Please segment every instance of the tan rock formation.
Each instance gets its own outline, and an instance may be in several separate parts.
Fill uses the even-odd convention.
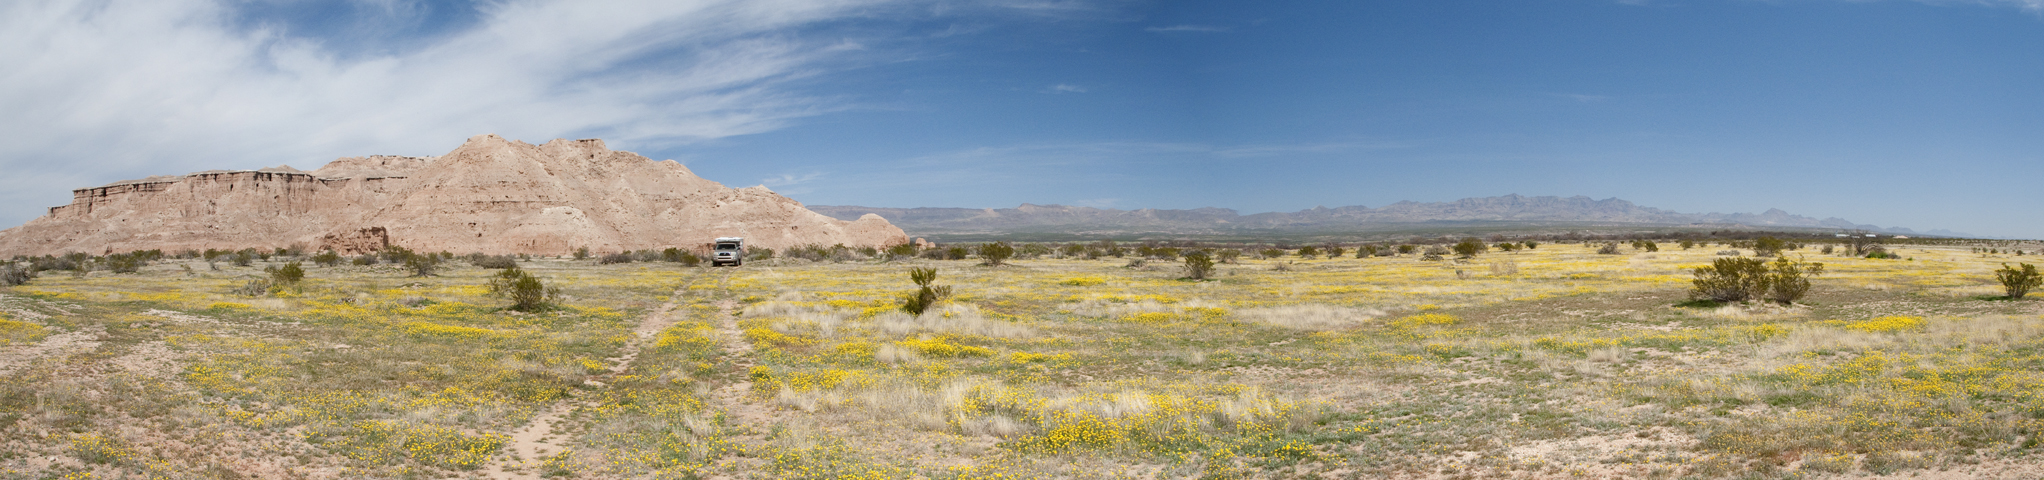
[[[557,140],[536,146],[483,134],[442,157],[345,157],[309,173],[283,166],[254,171],[208,171],[176,177],[160,176],[74,191],[74,201],[24,225],[0,232],[0,255],[116,252],[155,249],[164,251],[284,247],[295,244],[356,254],[394,244],[419,251],[562,254],[584,247],[601,252],[679,247],[699,250],[717,236],[743,236],[752,245],[778,249],[808,244],[884,247],[909,241],[903,232],[875,214],[847,222],[811,212],[800,203],[761,187],[735,189],[701,178],[673,160],[657,162],[629,152],[608,150],[600,140]]]

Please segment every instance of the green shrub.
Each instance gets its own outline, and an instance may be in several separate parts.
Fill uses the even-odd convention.
[[[995,266],[1002,265],[1015,254],[1015,250],[1013,246],[1004,241],[982,244],[978,249],[978,253],[985,262],[986,265]]]
[[[1214,259],[1220,263],[1226,263],[1233,264],[1242,253],[1239,249],[1225,248],[1215,252]]]
[[[1727,302],[1754,300],[1765,300],[1783,303],[1792,303],[1805,295],[1810,287],[1809,277],[1822,274],[1824,264],[1792,261],[1783,256],[1771,265],[1756,258],[1716,258],[1711,266],[1694,269],[1692,297]]]
[[[1415,245],[1407,244],[1402,244],[1397,247],[1396,251],[1400,254],[1412,254],[1418,250]]]
[[[316,264],[327,267],[337,266],[342,261],[342,257],[337,253],[332,250],[327,250],[315,255],[310,259]]]
[[[517,267],[517,263],[514,257],[507,255],[498,255],[494,256],[484,255],[477,255],[471,259],[471,263],[478,268],[494,269],[513,268]]]
[[[1364,245],[1357,248],[1356,253],[1356,258],[1366,258],[1377,255],[1380,250],[1380,247],[1375,245]]]
[[[1470,236],[1470,238],[1465,238],[1452,246],[1452,251],[1459,256],[1466,258],[1475,256],[1484,252],[1489,248],[1479,240]]]
[[[136,273],[144,263],[141,255],[133,254],[115,254],[106,257],[106,262],[109,270],[115,273]]]
[[[266,269],[275,283],[283,285],[290,285],[295,284],[302,280],[305,276],[305,272],[302,268],[299,262],[291,262],[281,267],[270,267]]]
[[[614,253],[601,256],[598,263],[605,265],[627,263],[634,261],[633,256],[627,253]]]
[[[498,296],[511,298],[513,304],[510,309],[521,311],[536,311],[548,309],[557,301],[560,295],[558,288],[545,286],[541,280],[514,266],[503,270],[490,280],[488,286],[491,293]]]
[[[1286,252],[1284,249],[1271,248],[1259,250],[1258,254],[1262,258],[1267,259],[1278,258],[1284,256]]]
[[[1533,241],[1525,241],[1521,243],[1524,247],[1524,248],[1529,250],[1536,249],[1539,244]]]
[[[1208,278],[1214,269],[1214,261],[1205,251],[1195,250],[1184,255],[1184,265],[1187,277],[1194,280],[1204,280]]]
[[[1596,253],[1599,254],[1614,255],[1620,253],[1616,243],[1607,243],[1597,248]]]
[[[774,258],[777,252],[771,248],[759,247],[747,248],[747,260],[765,260]]]
[[[2012,267],[2004,263],[2003,268],[1996,271],[1997,280],[2004,286],[2008,298],[2015,299],[2023,298],[2029,290],[2039,287],[2040,283],[2044,283],[2044,277],[2041,277],[2035,266],[2025,263],[2020,263],[2020,268]]]
[[[913,243],[904,243],[889,247],[886,251],[890,257],[914,257],[919,253],[917,245]],[[1073,246],[1067,246],[1068,250]],[[1083,252],[1083,246],[1079,249]]]
[[[1760,257],[1771,257],[1778,256],[1781,252],[1787,246],[1785,241],[1771,236],[1764,236],[1755,240],[1752,247],[1755,251],[1755,256]]]
[[[910,268],[909,275],[912,281],[919,287],[917,291],[904,296],[902,310],[912,315],[921,315],[929,308],[949,297],[951,293],[951,287],[932,285],[937,276],[937,270],[933,268],[919,268]]]
[[[1342,247],[1327,247],[1326,251],[1329,258],[1338,258],[1344,256],[1347,250]]]
[[[1302,258],[1315,258],[1321,253],[1319,248],[1311,246],[1304,246],[1297,250],[1297,255]]]

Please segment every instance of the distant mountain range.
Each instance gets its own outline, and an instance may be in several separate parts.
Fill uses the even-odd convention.
[[[1861,230],[1890,234],[1963,236],[1967,234],[1942,230],[1920,232],[1907,228],[1858,224],[1839,218],[1816,219],[1773,209],[1760,213],[1682,213],[1641,206],[1618,198],[1597,200],[1586,197],[1525,196],[1511,195],[1426,203],[1405,201],[1378,208],[1351,206],[1244,215],[1233,209],[1211,207],[1185,210],[1157,209],[1122,210],[1072,206],[1023,204],[1014,208],[895,208],[812,205],[810,210],[839,219],[852,220],[867,214],[878,214],[912,235],[1032,233],[1115,234],[1144,233],[1227,235],[1259,232],[1288,233],[1365,232],[1476,223],[1490,227],[1519,226],[1536,229],[1611,226],[1723,228],[1760,228]]]

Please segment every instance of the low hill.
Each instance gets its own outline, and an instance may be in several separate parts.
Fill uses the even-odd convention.
[[[561,254],[585,247],[601,252],[677,247],[697,249],[719,236],[747,236],[749,244],[773,248],[810,244],[884,247],[908,241],[903,232],[879,216],[859,216],[847,221],[824,216],[763,187],[733,188],[699,177],[675,161],[654,161],[634,153],[609,150],[601,140],[555,140],[538,146],[483,134],[438,157],[344,157],[310,173],[285,166],[248,171],[208,171],[176,176],[160,176],[74,190],[74,201],[16,228],[0,231],[0,255],[91,254],[144,250],[278,248],[296,245],[355,253],[396,245],[420,251]]]

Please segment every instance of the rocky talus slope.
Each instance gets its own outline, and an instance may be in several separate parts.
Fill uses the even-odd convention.
[[[747,236],[749,244],[776,249],[807,244],[884,247],[909,241],[901,230],[875,214],[844,221],[809,211],[803,204],[760,187],[732,188],[699,177],[675,161],[655,161],[630,152],[609,150],[601,140],[555,140],[538,146],[484,134],[439,157],[344,157],[310,173],[283,166],[251,171],[208,171],[179,176],[161,176],[75,190],[73,201],[23,225],[0,232],[0,256],[81,253],[99,254],[140,250],[275,248],[297,245],[357,253],[395,245],[421,251],[563,254],[585,246],[596,252],[670,248],[700,249],[717,236]]]

